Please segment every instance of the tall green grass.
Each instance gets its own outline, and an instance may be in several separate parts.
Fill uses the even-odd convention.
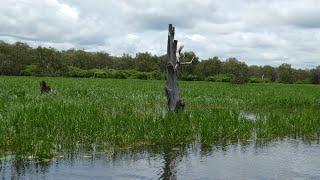
[[[90,151],[94,147],[100,151],[106,151],[111,148],[126,148],[143,145],[184,144],[196,140],[205,145],[221,142],[234,142],[250,140],[255,133],[255,137],[263,139],[269,139],[289,137],[306,139],[310,140],[319,139],[320,125],[319,111],[320,103],[320,87],[311,85],[256,84],[236,85],[221,83],[195,82],[180,82],[182,97],[186,104],[185,110],[178,113],[171,113],[166,111],[166,100],[163,90],[164,81],[123,80],[101,79],[53,78],[19,77],[0,77],[0,155],[12,154],[19,159],[31,156],[38,158],[48,158],[61,153],[71,153],[80,148]],[[39,80],[45,80],[54,90],[48,95],[39,95]],[[249,120],[239,114],[244,110],[254,113],[259,117],[256,121]]]

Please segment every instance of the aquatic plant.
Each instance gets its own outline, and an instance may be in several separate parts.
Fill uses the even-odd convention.
[[[194,141],[199,141],[204,145],[209,145],[220,142],[233,142],[250,140],[254,133],[257,138],[266,139],[290,137],[301,138],[312,140],[319,138],[320,126],[319,110],[320,102],[320,87],[312,85],[258,84],[236,85],[225,83],[191,82],[181,82],[183,100],[188,104],[185,109],[179,113],[167,112],[166,107],[166,99],[162,89],[163,81],[147,81],[127,79],[99,79],[16,77],[0,77],[0,156],[11,154],[18,158],[34,157],[40,159],[49,158],[58,154],[73,153],[80,149],[90,151],[94,148],[99,151],[106,151],[117,148],[128,148],[146,145],[173,144],[182,144]],[[39,84],[40,80],[45,80],[52,88],[51,92],[41,96],[39,90]],[[253,121],[240,115],[243,110],[256,114],[257,119]]]

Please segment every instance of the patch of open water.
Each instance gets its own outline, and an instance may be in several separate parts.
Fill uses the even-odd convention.
[[[259,119],[257,118],[259,118],[257,114],[247,111],[241,110],[239,114],[239,117],[241,117],[251,121],[255,121]]]
[[[203,146],[200,142],[195,142],[185,147],[147,147],[140,149],[127,150],[109,155],[105,154],[81,155],[74,157],[60,157],[48,162],[37,163],[32,161],[25,163],[19,163],[8,160],[0,160],[0,176],[4,179],[320,179],[320,146],[319,142],[310,143],[301,140],[287,139],[266,142],[258,141],[251,141],[244,143],[240,143],[224,145],[214,145],[210,147]]]

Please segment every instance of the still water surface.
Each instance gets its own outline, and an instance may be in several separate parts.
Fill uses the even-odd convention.
[[[140,149],[124,150],[120,152],[112,153],[97,153],[90,155],[79,154],[74,157],[70,157],[62,156],[45,163],[37,163],[31,161],[27,163],[15,163],[7,159],[1,161],[0,176],[4,179],[320,179],[320,146],[319,142],[306,142],[301,140],[287,139],[285,140],[275,140],[267,142],[256,141],[210,146],[202,146],[200,142],[195,142],[187,146],[181,147],[174,146],[160,147],[145,147]]]

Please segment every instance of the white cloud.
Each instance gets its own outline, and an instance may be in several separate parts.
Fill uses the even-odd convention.
[[[69,20],[74,23],[75,22],[79,19],[79,14],[76,8],[70,7],[69,5],[65,4],[60,4],[58,1],[54,0],[46,0],[50,3],[51,3],[58,7],[55,8],[57,8],[56,15],[60,17],[61,18],[66,18],[64,19]]]
[[[131,41],[135,41],[140,39],[139,36],[132,34],[127,34],[127,39]]]
[[[2,27],[0,30],[0,35],[11,36],[17,38],[18,36],[22,40],[28,40],[33,39],[37,41],[56,43],[64,43],[73,42],[78,44],[90,42],[97,43],[98,39],[101,39],[95,36],[102,32],[99,26],[100,20],[90,16],[86,17],[80,17],[80,13],[76,8],[64,3],[62,3],[56,0],[35,0],[31,1],[19,0],[9,0],[2,3],[1,1],[0,12],[0,26]]]
[[[198,42],[205,42],[206,41],[206,37],[199,34],[195,34],[191,35],[188,35],[185,37],[193,41]]]

